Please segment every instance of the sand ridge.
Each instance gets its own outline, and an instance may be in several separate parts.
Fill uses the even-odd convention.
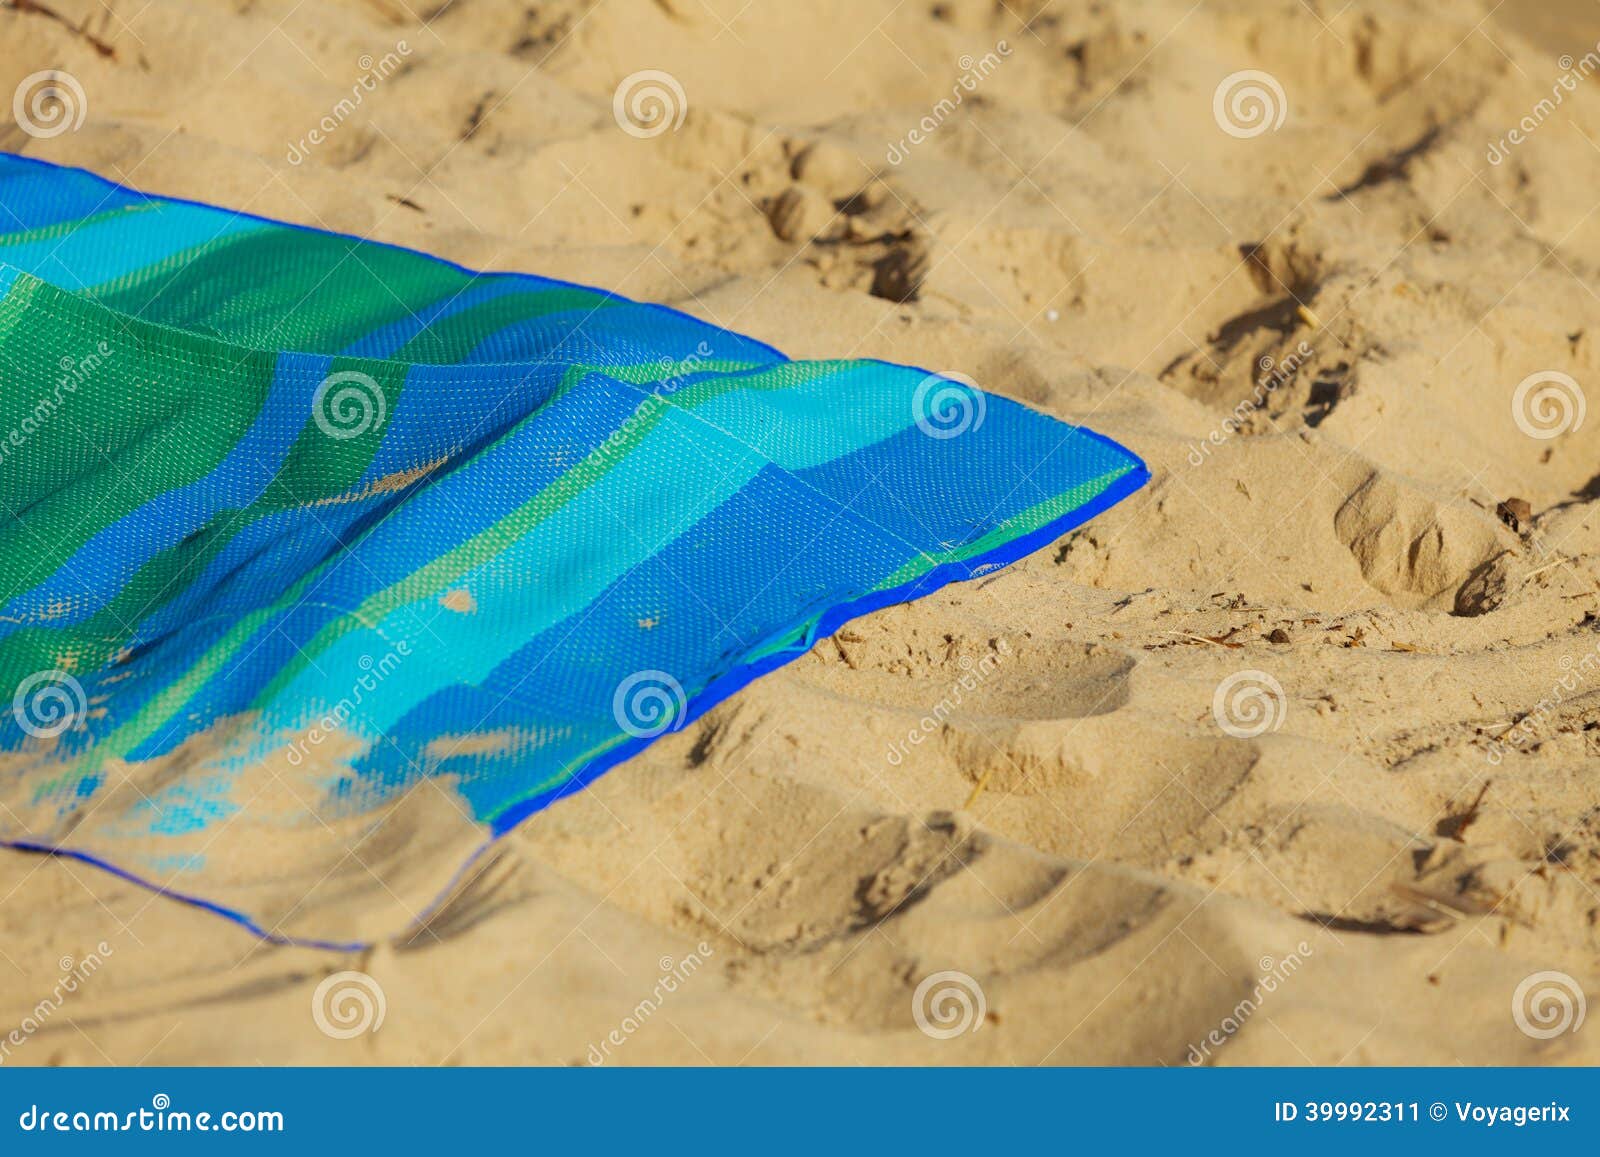
[[[81,129],[44,139],[0,125],[0,145],[172,194],[426,249],[471,266],[530,270],[665,302],[803,357],[873,356],[952,372],[1125,442],[1153,468],[1146,490],[1021,565],[859,621],[502,841],[407,938],[350,956],[279,947],[73,861],[0,855],[0,1030],[22,1021],[72,958],[105,941],[115,954],[4,1063],[593,1063],[762,1063],[1595,1063],[1595,1029],[1531,1034],[1518,986],[1544,972],[1599,994],[1600,822],[1594,782],[1600,747],[1600,421],[1571,411],[1600,378],[1593,326],[1600,249],[1600,95],[1586,78],[1546,115],[1539,105],[1600,41],[1600,29],[1473,2],[1088,2],[891,4],[614,0],[452,4],[53,0],[61,19],[0,9],[0,92],[47,67],[71,72],[89,105]],[[383,994],[382,1028],[344,1037],[314,1015],[323,981],[352,970]],[[668,122],[618,123],[618,88],[649,69],[667,74]],[[1265,108],[1216,103],[1227,77],[1252,70]],[[930,1007],[929,979],[953,973],[952,1002]]]

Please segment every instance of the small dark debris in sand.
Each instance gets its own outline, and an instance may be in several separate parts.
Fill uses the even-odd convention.
[[[1530,524],[1532,516],[1531,505],[1526,499],[1511,497],[1499,503],[1496,509],[1497,516],[1508,526],[1519,532]]]
[[[471,141],[483,123],[495,94],[489,91],[475,105],[468,116],[459,137],[460,142]]]
[[[781,240],[802,243],[825,237],[831,238],[840,235],[844,226],[830,202],[821,194],[800,184],[793,184],[786,189],[768,206],[767,215],[774,234]]]
[[[1483,802],[1493,780],[1485,780],[1475,798],[1465,811],[1455,815],[1448,816],[1437,824],[1435,831],[1438,836],[1464,842],[1465,831],[1480,817]]]
[[[1266,637],[1267,641],[1276,644],[1287,644],[1291,642],[1291,637],[1288,632],[1281,627],[1273,629]]]
[[[1557,836],[1546,847],[1544,851],[1544,859],[1547,864],[1562,867],[1571,867],[1570,860],[1578,850],[1577,846]]]
[[[1441,932],[1455,922],[1447,917],[1428,912],[1406,912],[1369,919],[1361,919],[1326,913],[1307,911],[1298,914],[1299,918],[1318,924],[1331,930],[1379,935],[1420,935]]]
[[[111,44],[90,32],[73,21],[37,0],[11,0],[10,7],[20,13],[41,16],[60,25],[86,43],[100,56],[107,59],[116,59],[116,50]]]
[[[874,296],[897,302],[916,301],[923,279],[930,268],[927,252],[918,248],[904,247],[893,249],[875,263],[870,294]]]

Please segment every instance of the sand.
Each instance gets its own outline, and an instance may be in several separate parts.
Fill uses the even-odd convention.
[[[1597,1063],[1600,1029],[1575,1023],[1578,993],[1600,993],[1600,805],[1600,414],[1562,413],[1600,382],[1596,276],[1600,263],[1600,90],[1576,72],[1600,36],[1593,6],[1426,0],[928,3],[744,0],[207,2],[183,0],[56,0],[0,10],[0,93],[41,68],[67,69],[88,100],[83,126],[47,139],[0,127],[0,146],[170,193],[430,250],[472,266],[539,271],[669,303],[802,356],[874,356],[949,371],[1125,442],[1151,463],[1153,483],[1073,536],[1003,572],[864,619],[503,840],[496,858],[416,937],[352,956],[268,945],[226,922],[68,860],[0,853],[0,1023],[3,1063],[1210,1064]],[[623,78],[650,68],[671,74],[663,120],[620,128],[612,102]],[[1265,105],[1213,99],[1225,77],[1259,69]]]

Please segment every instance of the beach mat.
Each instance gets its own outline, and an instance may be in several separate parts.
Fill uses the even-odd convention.
[[[370,943],[414,925],[497,837],[862,614],[992,571],[1048,543],[1137,489],[1149,475],[1120,445],[949,376],[875,361],[792,361],[767,345],[662,307],[539,276],[476,273],[416,252],[125,189],[87,173],[0,154],[0,695],[0,843],[79,857],[278,938],[339,947]]]

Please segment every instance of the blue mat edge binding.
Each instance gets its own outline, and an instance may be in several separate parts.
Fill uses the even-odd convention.
[[[1132,460],[1133,466],[1093,499],[1029,533],[968,559],[942,564],[908,584],[827,609],[813,633],[800,644],[730,670],[687,700],[682,717],[671,730],[682,729],[759,677],[789,664],[852,620],[887,607],[914,601],[950,584],[983,577],[1037,551],[1141,489],[1152,476],[1145,462],[1129,448],[1091,429],[1058,419],[1068,432],[1062,437],[1083,436],[1111,447]],[[652,744],[659,736],[630,739],[590,761],[559,787],[521,802],[497,818],[486,841],[478,847],[412,925],[397,932],[395,940],[424,925],[497,842],[535,812],[580,789]],[[333,941],[290,936],[267,928],[241,911],[158,884],[90,853],[33,842],[0,838],[0,847],[66,858],[85,863],[154,893],[228,919],[270,943],[336,951],[358,951],[375,946],[371,941]],[[483,273],[436,255],[387,242],[276,219],[198,200],[137,190],[78,166],[63,165],[0,150],[0,156],[46,170],[75,172],[115,192],[138,198],[187,205],[304,233],[372,245],[432,261],[472,277]],[[702,319],[658,302],[637,302],[611,291],[541,274],[550,281],[702,324]],[[876,359],[860,360],[942,377],[922,367]],[[740,334],[785,361],[794,360],[773,345]]]

